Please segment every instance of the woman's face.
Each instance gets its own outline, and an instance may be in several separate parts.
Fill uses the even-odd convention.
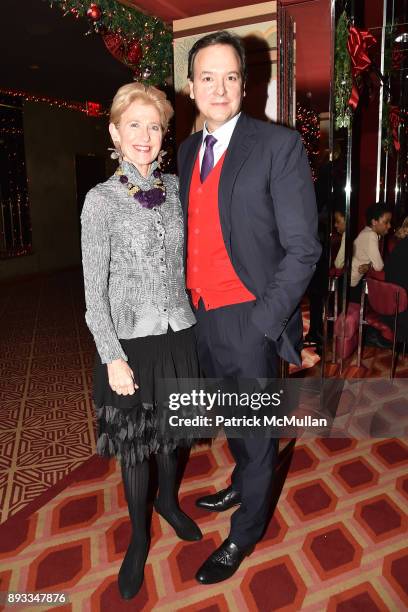
[[[161,149],[163,134],[159,112],[157,108],[151,104],[145,104],[135,99],[121,116],[118,126],[112,123],[109,126],[111,136],[114,143],[119,145],[122,153],[123,159],[135,165],[139,172],[144,176],[148,175],[150,165],[157,157]]]
[[[334,226],[335,228],[339,234],[343,234],[345,231],[345,218],[340,212],[336,211],[334,217]]]

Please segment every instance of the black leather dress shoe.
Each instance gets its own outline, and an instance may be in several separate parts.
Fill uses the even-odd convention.
[[[218,512],[227,510],[241,503],[240,493],[233,490],[231,486],[226,489],[224,489],[212,495],[204,496],[196,500],[196,506],[203,508],[209,511]]]
[[[253,551],[253,546],[245,548],[240,548],[227,538],[219,548],[212,553],[200,568],[196,574],[196,580],[202,584],[211,584],[223,581],[231,577],[238,569],[243,559]]]

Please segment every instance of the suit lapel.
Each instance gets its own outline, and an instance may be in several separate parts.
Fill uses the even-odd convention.
[[[248,157],[256,142],[256,133],[251,124],[251,120],[246,114],[242,113],[238,121],[231,138],[224,161],[221,173],[218,194],[220,219],[225,245],[232,260],[231,251],[230,239],[231,227],[231,206],[233,189],[236,178],[242,166]]]

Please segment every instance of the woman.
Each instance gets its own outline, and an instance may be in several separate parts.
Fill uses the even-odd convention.
[[[408,216],[406,217],[405,217],[400,227],[396,230],[395,234],[394,234],[396,238],[400,240],[405,238],[408,237]]]
[[[343,207],[339,207],[335,210],[334,217],[334,226],[336,230],[341,236],[341,243],[334,262],[334,266],[336,269],[340,269],[344,268],[345,258],[345,249],[346,227],[345,211]]]
[[[132,537],[118,576],[119,591],[124,599],[133,598],[142,585],[144,565],[148,553],[149,539],[146,527],[146,508],[149,473],[149,457],[154,454],[158,469],[159,490],[154,507],[170,524],[181,539],[198,540],[203,536],[196,524],[179,508],[176,490],[176,441],[159,437],[157,403],[159,378],[193,378],[199,375],[194,336],[192,329],[195,319],[190,307],[184,285],[182,216],[176,176],[161,174],[157,161],[163,138],[173,111],[164,93],[153,87],[132,83],[119,88],[111,108],[109,130],[120,161],[119,169],[106,182],[98,185],[87,194],[82,214],[82,245],[86,306],[86,321],[94,337],[98,353],[94,376],[94,397],[99,429],[97,453],[107,456],[115,455],[120,461],[124,486],[132,527]]]

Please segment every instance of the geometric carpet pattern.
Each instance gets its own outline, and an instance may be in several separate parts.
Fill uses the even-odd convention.
[[[80,274],[74,270],[3,285],[0,294],[0,523],[13,514],[80,465],[93,454],[95,447],[94,425],[90,394],[90,378],[95,349],[84,320],[83,284]]]
[[[291,454],[289,441],[281,441],[280,461],[275,480],[282,477],[285,484],[265,537],[230,580],[219,585],[199,586],[194,579],[194,573],[204,559],[228,534],[231,511],[213,515],[195,507],[194,501],[197,497],[226,486],[231,470],[231,459],[225,439],[218,439],[211,448],[203,447],[194,450],[187,465],[180,494],[182,508],[197,520],[204,534],[203,541],[191,543],[180,541],[166,522],[154,512],[152,520],[152,544],[146,567],[144,586],[136,598],[128,603],[120,599],[116,583],[117,573],[127,545],[130,529],[119,471],[114,461],[93,458],[75,480],[33,513],[28,507],[0,525],[0,591],[65,592],[70,598],[66,605],[48,609],[77,612],[118,612],[129,610],[195,612],[212,612],[234,610],[333,612],[396,612],[408,609],[408,550],[407,546],[408,496],[408,441],[394,439],[357,441],[344,439],[312,439],[304,443],[298,442]],[[46,609],[30,606],[19,609]]]

